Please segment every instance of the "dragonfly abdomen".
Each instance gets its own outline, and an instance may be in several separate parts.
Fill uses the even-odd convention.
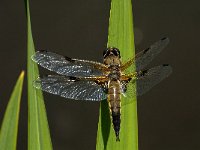
[[[108,84],[108,95],[107,99],[109,104],[110,112],[112,122],[115,132],[116,136],[116,140],[119,141],[119,136],[121,117],[120,119],[121,112],[120,114],[121,110],[121,101],[120,97],[121,93],[120,88],[120,82],[117,80],[112,81],[112,79]]]

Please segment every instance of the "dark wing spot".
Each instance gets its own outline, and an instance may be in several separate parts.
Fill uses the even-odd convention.
[[[143,51],[144,54],[149,51],[150,48],[148,48]]]
[[[163,64],[163,66],[169,66],[169,64]]]
[[[69,79],[75,82],[75,81],[79,81],[80,79],[76,77],[72,76],[69,76]]]
[[[128,81],[129,82],[133,79],[131,78],[129,78]]]
[[[139,75],[139,76],[143,76],[148,73],[148,70],[144,70],[140,72]]]
[[[66,56],[65,57],[66,60],[71,62],[75,62],[76,61],[71,58]]]
[[[164,37],[160,40],[164,41],[163,40],[167,39],[167,37]]]

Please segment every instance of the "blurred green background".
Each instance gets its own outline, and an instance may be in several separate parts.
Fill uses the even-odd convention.
[[[200,2],[197,0],[186,1],[176,0],[144,0],[140,1],[133,1],[134,24],[136,52],[144,49],[148,47],[154,42],[165,36],[170,37],[171,41],[169,45],[150,65],[150,67],[159,64],[168,63],[173,66],[173,74],[145,95],[138,98],[139,139],[139,146],[140,150],[196,150],[200,149],[200,94],[199,90],[200,76],[200,44],[199,40],[200,30]],[[56,1],[38,0],[30,1],[32,25],[35,46],[37,50],[46,49],[69,57],[102,61],[102,51],[106,48],[107,38],[110,1],[104,0],[83,0],[70,1],[62,0]],[[95,145],[98,119],[99,103],[67,100],[63,98],[45,93],[45,100],[52,140],[53,146],[55,150],[95,150]],[[2,122],[5,109],[13,87],[18,76],[22,69],[26,69],[26,23],[25,10],[23,1],[10,1],[2,0],[0,4],[0,65],[1,69],[0,78],[0,122]],[[21,107],[18,141],[18,150],[27,150],[27,102],[26,85],[25,85]],[[40,68],[42,74],[52,74],[49,72]]]

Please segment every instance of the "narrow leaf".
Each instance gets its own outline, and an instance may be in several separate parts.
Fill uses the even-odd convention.
[[[96,149],[99,150],[138,150],[138,138],[137,115],[137,108],[136,95],[131,99],[133,99],[133,103],[127,105],[122,107],[121,116],[120,142],[117,142],[110,118],[109,110],[108,109],[108,105],[106,101],[101,103],[100,110],[99,122],[98,127],[97,140]],[[124,62],[133,57],[135,52],[134,44],[133,27],[133,22],[132,7],[131,0],[111,0],[111,7],[109,24],[108,47],[115,47],[119,48],[120,52],[121,52],[122,62]],[[123,97],[122,101],[126,101],[128,99]],[[130,68],[131,72],[135,70],[135,68]],[[136,90],[135,88],[134,86],[134,90]]]
[[[28,40],[27,43],[27,48],[28,52],[27,59],[28,82],[28,150],[50,150],[52,149],[52,145],[50,136],[48,123],[46,115],[46,111],[43,96],[41,91],[40,90],[36,90],[33,86],[33,81],[36,80],[39,75],[38,66],[34,63],[32,62],[31,57],[35,52],[34,44],[32,36],[31,25],[30,15],[29,6],[29,2],[30,1],[26,0],[26,9],[28,34],[27,35]]]
[[[11,96],[9,101],[7,107],[4,117],[3,122],[1,127],[0,138],[0,149],[5,150],[15,150],[16,148],[17,137],[18,129],[19,113],[20,109],[20,105],[22,90],[23,83],[24,77],[24,71],[22,71],[18,79]]]

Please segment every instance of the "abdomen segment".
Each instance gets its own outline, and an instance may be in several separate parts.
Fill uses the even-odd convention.
[[[120,119],[121,112],[120,114],[121,110],[121,102],[120,97],[121,93],[120,88],[120,82],[118,81],[110,81],[110,83],[108,85],[108,101],[110,109],[110,113],[113,126],[113,127],[115,131],[116,137],[116,141],[119,141],[119,136],[120,129],[121,117]]]

